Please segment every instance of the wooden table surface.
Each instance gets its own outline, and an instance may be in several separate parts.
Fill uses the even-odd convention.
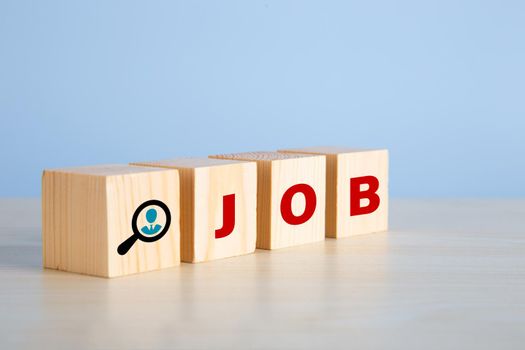
[[[258,251],[252,255],[199,264],[184,264],[180,267],[114,279],[105,279],[41,269],[40,204],[37,199],[2,199],[0,203],[0,348],[94,349],[99,348],[266,349],[270,348],[413,349],[525,349],[525,200],[391,200],[391,228],[389,232],[336,240],[273,251]]]

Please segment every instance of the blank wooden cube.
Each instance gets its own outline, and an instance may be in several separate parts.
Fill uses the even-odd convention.
[[[42,216],[43,266],[48,268],[105,277],[112,277],[176,266],[180,264],[179,191],[179,176],[176,170],[159,169],[124,165],[104,165],[100,166],[45,170],[42,179]],[[122,242],[133,243],[128,251],[122,255],[117,251]],[[151,200],[163,202],[167,210],[158,205]],[[134,241],[135,234],[134,227],[142,237]]]
[[[256,164],[252,162],[231,161],[202,158],[184,158],[162,161],[134,163],[139,165],[178,169],[181,177],[181,257],[184,262],[200,262],[252,253],[255,251],[256,233],[256,193],[257,179]]]
[[[256,161],[258,178],[257,193],[257,248],[266,249],[275,249],[324,240],[325,214],[325,156],[284,154],[275,152],[249,152],[243,153],[214,155],[210,158]]]
[[[306,148],[279,150],[288,154],[319,154],[326,155],[327,159],[326,208],[326,231],[327,237],[336,238],[388,230],[388,150],[384,149],[371,150],[336,147],[308,147]]]

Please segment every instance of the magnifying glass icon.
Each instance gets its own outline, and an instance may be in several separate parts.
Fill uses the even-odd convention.
[[[159,200],[154,199],[142,203],[134,212],[131,223],[132,225],[133,234],[119,245],[117,249],[118,254],[125,255],[137,240],[148,243],[154,242],[160,240],[167,232],[171,223],[171,215],[169,209],[166,204]],[[163,227],[156,225],[154,229],[152,224],[151,226],[151,230],[148,230],[147,226],[139,230],[138,223],[139,215],[145,208],[150,206],[154,206],[159,208],[165,213],[165,222]],[[155,209],[149,209],[146,214],[147,219],[150,223],[156,219],[157,213]]]

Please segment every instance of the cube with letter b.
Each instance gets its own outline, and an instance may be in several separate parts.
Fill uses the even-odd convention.
[[[256,164],[252,162],[235,161],[204,158],[180,158],[180,159],[135,163],[136,165],[178,169],[181,179],[181,257],[183,262],[201,262],[251,253],[255,252],[256,234],[256,193],[257,179]]]
[[[388,230],[388,149],[356,149],[337,147],[306,147],[308,148],[288,149],[278,151],[288,154],[321,154],[327,156],[327,182],[326,190],[327,194],[326,231],[327,237],[336,238]]]
[[[215,155],[210,158],[252,161],[257,161],[257,248],[266,249],[274,249],[324,240],[325,216],[325,173],[326,167],[325,156],[317,155],[307,155],[287,154],[275,152],[248,152],[242,153]]]
[[[177,170],[172,170],[123,165],[102,165],[85,167],[45,170],[42,179],[42,223],[43,267],[104,277],[113,277],[180,265],[179,196],[179,176]]]

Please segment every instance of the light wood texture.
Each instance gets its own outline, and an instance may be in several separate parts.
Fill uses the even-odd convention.
[[[298,154],[322,154],[327,157],[326,208],[326,237],[337,238],[383,231],[388,230],[388,181],[389,177],[388,172],[389,164],[388,151],[384,149],[362,149],[325,146],[321,147],[310,147],[278,150],[280,152]],[[354,216],[350,216],[350,178],[373,175],[379,180],[379,187],[377,194],[380,199],[380,205],[374,213]]]
[[[41,250],[40,203],[38,199],[0,199],[0,349],[11,349],[325,349],[358,349],[441,350],[445,349],[510,350],[521,349],[525,341],[525,230],[525,200],[391,200],[391,223],[389,232],[326,240],[317,243],[273,251],[258,250],[253,254],[201,264],[192,264],[114,279],[102,279],[41,268]]]
[[[258,201],[257,208],[257,248],[264,249],[275,249],[319,241],[324,239],[325,212],[325,194],[326,168],[324,156],[301,155],[295,155],[273,152],[248,152],[242,153],[215,155],[210,156],[211,158],[224,159],[256,161],[258,181],[257,190]],[[317,207],[312,217],[305,223],[298,225],[290,225],[283,220],[280,209],[280,204],[284,193],[292,186],[301,183],[307,184],[314,189],[317,199]],[[305,196],[297,193],[292,202],[292,210],[295,215],[300,215],[305,209]]]
[[[179,198],[178,174],[176,170],[156,169],[123,165],[104,165],[100,166],[63,169],[45,170],[42,179],[42,198],[43,214],[42,219],[43,265],[48,268],[106,277],[113,277],[180,265]],[[124,256],[117,254],[117,247],[133,233],[131,223],[134,212],[140,204],[151,199],[162,200],[170,209],[172,220],[170,227],[164,236],[156,242],[135,242],[134,246]]]
[[[256,164],[252,162],[233,161],[204,158],[183,158],[170,160],[133,163],[138,165],[178,169],[181,175],[181,256],[183,262],[201,262],[230,257],[254,252],[256,239],[256,191],[257,181]],[[215,238],[215,231],[223,226],[223,197],[231,194],[235,194],[235,225],[232,232],[228,236],[220,238]]]

